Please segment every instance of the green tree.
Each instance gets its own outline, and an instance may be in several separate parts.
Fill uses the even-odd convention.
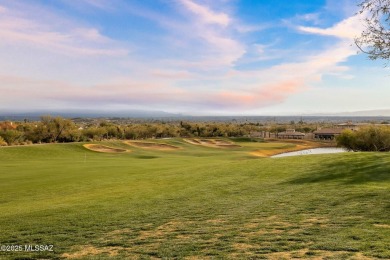
[[[69,142],[73,139],[69,136],[69,132],[75,129],[75,124],[71,120],[62,118],[63,117],[42,116],[40,123],[39,122],[34,130],[32,138],[34,142],[59,142],[57,141],[65,142]]]
[[[91,127],[87,128],[82,131],[82,135],[88,140],[95,140],[100,141],[104,139],[104,138],[107,134],[107,129],[104,127]]]
[[[349,150],[356,151],[357,147],[356,146],[356,133],[351,130],[347,129],[348,130],[344,130],[336,139],[337,143],[338,146],[343,147]]]
[[[386,126],[370,126],[359,129],[358,131],[345,130],[336,138],[338,146],[344,147],[349,150],[358,151],[374,151],[383,152],[390,151],[390,128]]]

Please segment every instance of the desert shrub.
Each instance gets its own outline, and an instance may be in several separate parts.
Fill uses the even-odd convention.
[[[390,151],[390,127],[386,126],[370,126],[359,129],[358,131],[345,130],[336,138],[338,146],[344,147],[349,150],[358,151],[378,151],[382,152],[386,151]]]
[[[20,141],[23,141],[23,132],[21,132],[17,130],[4,130],[0,132],[0,135],[3,139],[8,145],[19,144]]]
[[[7,142],[3,139],[4,138],[0,136],[0,146],[7,146]]]

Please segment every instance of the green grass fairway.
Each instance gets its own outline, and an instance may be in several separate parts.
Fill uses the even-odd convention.
[[[127,145],[122,142],[100,142],[104,146],[129,150],[122,153],[109,153],[95,152],[84,148],[82,143],[38,145],[0,148],[0,245],[54,245],[54,252],[0,252],[0,259],[156,259],[289,259],[293,258],[340,259],[366,259],[377,258],[390,259],[390,153],[353,153],[276,158],[262,158],[249,155],[251,151],[262,149],[289,148],[295,145],[285,143],[239,142],[240,148],[221,149],[191,144],[180,139],[152,141],[170,144],[181,148],[174,150],[156,150]]]

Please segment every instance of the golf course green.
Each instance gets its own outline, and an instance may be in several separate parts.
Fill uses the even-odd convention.
[[[250,259],[289,259],[293,258],[322,259],[390,259],[390,153],[346,153],[273,158],[254,156],[254,151],[293,149],[296,144],[279,142],[251,142],[245,139],[234,141],[228,139],[207,141],[168,139],[132,143],[117,141],[95,142],[94,146],[78,143],[0,147],[0,259]],[[52,245],[52,249],[25,250],[25,246]],[[16,251],[10,247],[20,245],[23,249]]]

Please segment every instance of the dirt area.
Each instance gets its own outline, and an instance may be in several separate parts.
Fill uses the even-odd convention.
[[[84,144],[83,146],[88,149],[93,151],[107,153],[118,153],[129,152],[129,150],[117,148],[109,147],[104,145],[96,144]]]
[[[271,143],[282,143],[291,144],[295,145],[295,147],[270,149],[258,150],[249,153],[254,156],[264,157],[267,157],[283,153],[304,150],[313,148],[328,147],[332,147],[335,145],[331,143],[313,142],[315,141],[303,140],[297,140],[275,139],[271,139],[266,142]]]
[[[125,141],[126,144],[136,147],[145,149],[162,150],[176,150],[181,148],[179,147],[168,144],[160,143],[149,142],[131,141]]]
[[[241,146],[229,141],[227,141],[220,139],[202,139],[191,138],[187,139],[184,139],[184,141],[195,145],[199,145],[208,147],[219,148],[225,148],[229,149],[234,148],[241,148]]]

